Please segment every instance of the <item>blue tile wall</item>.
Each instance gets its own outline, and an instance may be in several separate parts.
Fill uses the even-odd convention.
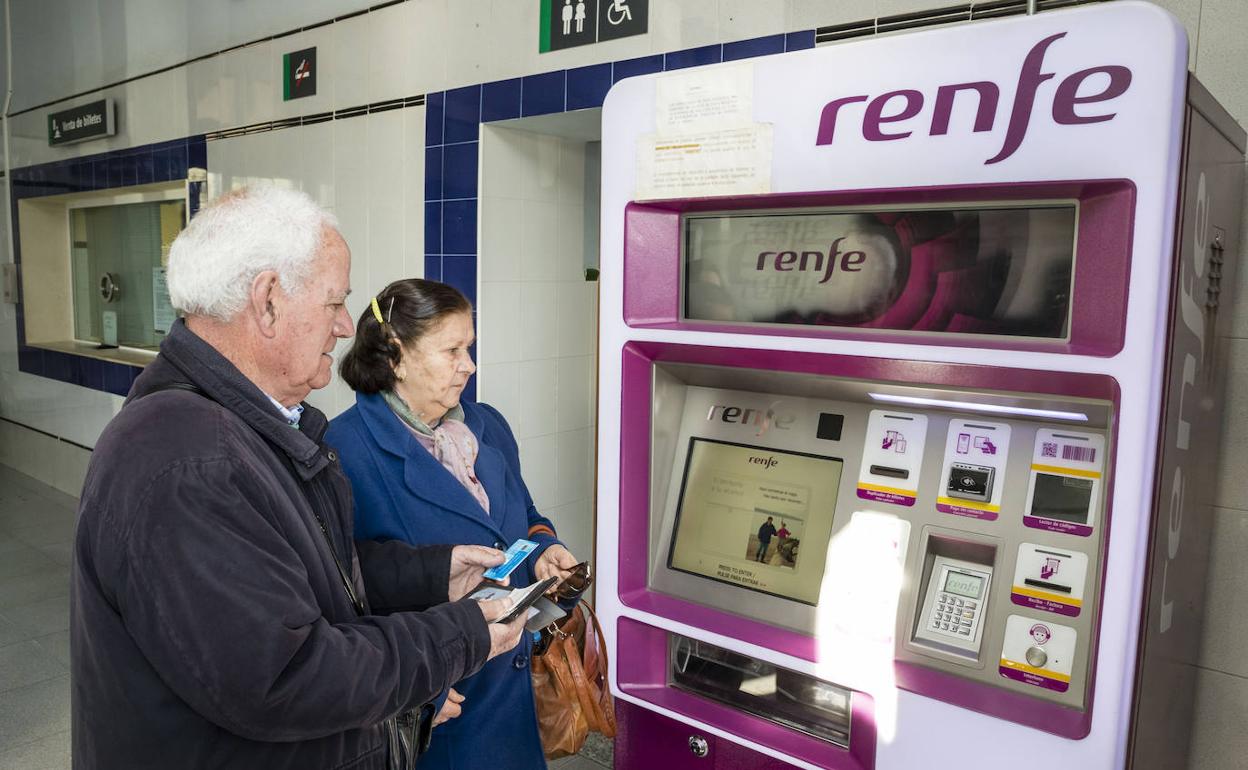
[[[426,95],[426,146],[434,146],[443,144],[443,130],[445,95],[444,91]]]
[[[10,214],[15,260],[21,263],[21,248],[17,201],[23,199],[77,192],[88,192],[113,188],[186,179],[189,166],[208,168],[205,136],[198,135],[159,143],[51,162],[12,170],[13,197]],[[24,297],[20,297],[16,307],[19,370],[25,373],[125,396],[141,368],[61,352],[36,349],[26,345],[24,317]]]
[[[527,76],[522,79],[522,115],[526,117],[561,112],[565,111],[566,79],[566,70]]]
[[[475,256],[477,252],[477,199],[447,201],[443,203],[442,225],[443,231],[443,255]]]
[[[722,60],[722,45],[712,45],[678,51],[666,54],[664,62],[665,70],[673,70],[696,66],[718,63]]]
[[[444,143],[449,144],[477,140],[479,135],[479,127],[481,112],[481,86],[478,85],[446,91],[445,112],[443,135]]]
[[[517,118],[521,116],[521,77],[484,84],[482,90],[481,122],[489,122]]]
[[[426,147],[425,169],[425,201],[441,200],[443,184],[443,146]]]
[[[782,34],[781,34],[723,44],[723,51],[722,60],[726,62],[785,52],[786,36]]]
[[[478,142],[444,146],[444,175],[442,187],[444,199],[457,199],[476,198],[478,190]]]
[[[425,205],[425,253],[441,255],[442,251],[442,203],[439,199],[435,201],[427,201]]]
[[[786,51],[792,51],[808,49],[815,46],[815,30],[807,30],[796,32],[786,34]]]
[[[475,308],[476,302],[476,255],[470,256],[444,256],[442,260],[442,281],[453,286],[466,296]]]
[[[613,66],[613,81],[617,82],[625,78],[655,73],[663,70],[664,58],[662,54],[615,62]]]
[[[428,280],[438,281],[442,281],[442,257],[439,255],[426,255],[424,265],[425,273],[424,277]]]
[[[566,110],[574,110],[601,107],[606,95],[612,84],[612,63],[605,63],[568,70],[566,88]]]

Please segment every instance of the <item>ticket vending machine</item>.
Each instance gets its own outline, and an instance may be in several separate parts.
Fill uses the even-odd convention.
[[[607,97],[603,119],[598,598],[610,641],[619,724],[617,768],[865,768],[1184,767],[1221,403],[1218,338],[1238,234],[1245,133],[1188,73],[1184,30],[1155,5],[1125,2],[943,28],[623,81]]]

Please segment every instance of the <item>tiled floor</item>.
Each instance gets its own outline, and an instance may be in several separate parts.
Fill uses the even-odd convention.
[[[69,729],[69,568],[76,499],[0,464],[0,770],[67,770],[70,766]],[[550,762],[550,767],[560,770],[600,770],[611,767],[611,743],[600,739],[588,743],[583,754]]]
[[[0,465],[0,770],[58,770],[69,768],[69,563],[76,499]]]

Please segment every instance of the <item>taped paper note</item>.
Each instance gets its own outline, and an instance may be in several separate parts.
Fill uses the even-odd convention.
[[[764,194],[770,192],[773,129],[769,123],[745,127],[672,136],[648,135],[640,139],[639,146],[637,200]]]
[[[699,131],[749,127],[753,124],[753,92],[754,74],[752,64],[744,64],[730,67],[663,75],[656,83],[656,129],[659,135],[679,134]]]

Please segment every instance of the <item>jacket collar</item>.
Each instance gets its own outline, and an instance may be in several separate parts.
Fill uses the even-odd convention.
[[[161,345],[159,356],[137,379],[127,402],[164,388],[171,382],[186,382],[203,391],[206,396],[239,417],[271,444],[288,456],[303,479],[309,479],[329,464],[328,460],[320,450],[320,441],[328,427],[324,414],[305,403],[299,429],[293,429],[273,406],[267,396],[218,351],[187,328],[183,319],[177,319]]]
[[[476,500],[415,438],[411,432],[391,410],[380,394],[364,394],[356,393],[356,404],[362,419],[373,439],[381,449],[404,463],[403,481],[412,493],[433,504],[486,526],[500,539],[505,539],[498,521],[485,511]],[[485,444],[482,440],[484,425],[480,412],[465,403],[464,422],[477,438],[479,447],[475,470],[490,500],[491,511],[502,513],[506,506],[505,460],[499,450]]]

